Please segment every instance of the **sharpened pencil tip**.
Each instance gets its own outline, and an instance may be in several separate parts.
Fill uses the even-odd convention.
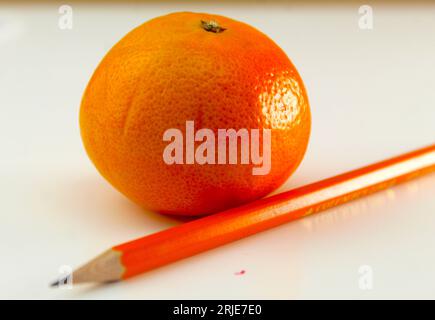
[[[50,284],[49,286],[53,288],[54,287],[58,287],[63,284],[66,284],[67,282],[67,278],[62,278],[64,279],[57,280],[51,283]]]

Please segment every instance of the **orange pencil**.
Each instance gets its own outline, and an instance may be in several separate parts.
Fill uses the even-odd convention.
[[[393,158],[299,188],[250,203],[246,205],[202,218],[153,234],[119,245],[115,246],[77,270],[72,273],[72,283],[97,282],[105,282],[121,280],[219,246],[271,228],[282,224],[355,199],[417,177],[435,170],[435,144],[430,146]],[[51,285],[55,286],[67,282],[68,278],[58,280]]]

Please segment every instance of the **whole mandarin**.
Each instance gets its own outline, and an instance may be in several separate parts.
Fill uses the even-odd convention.
[[[83,96],[80,113],[81,134],[87,153],[99,171],[112,185],[129,198],[147,209],[167,214],[184,215],[200,215],[213,213],[263,197],[281,185],[299,165],[307,148],[310,131],[310,113],[307,95],[301,77],[285,53],[268,37],[249,25],[222,16],[202,13],[179,12],[152,19],[131,31],[108,52],[95,71]],[[209,128],[215,132],[219,129],[271,129],[271,169],[267,175],[252,175],[255,164],[186,164],[167,165],[162,156],[167,143],[162,137],[167,128],[175,128],[185,132],[186,121],[194,121],[196,129]]]

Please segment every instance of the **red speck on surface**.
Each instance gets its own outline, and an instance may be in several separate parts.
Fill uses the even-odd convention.
[[[246,271],[244,270],[240,270],[242,271],[235,272],[235,275],[242,275],[246,273]]]

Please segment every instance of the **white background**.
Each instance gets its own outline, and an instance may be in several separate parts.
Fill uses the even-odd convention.
[[[226,3],[222,5],[169,3],[116,5],[99,5],[73,4],[73,30],[61,30],[58,26],[60,2],[31,7],[30,3],[17,5],[0,4],[0,298],[119,298],[146,299],[181,298],[435,298],[435,175],[429,176],[299,221],[257,235],[117,284],[78,286],[71,290],[48,289],[48,283],[57,276],[61,265],[78,266],[109,247],[181,223],[176,220],[145,211],[128,201],[101,178],[85,154],[79,135],[78,114],[81,95],[94,69],[107,50],[132,28],[155,16],[182,10],[222,14],[251,24],[266,33],[286,51],[305,81],[312,107],[313,127],[309,148],[301,167],[278,192],[321,179],[433,143],[435,135],[435,6],[427,4],[403,5],[374,5],[374,30],[360,30],[358,24],[360,3],[330,6],[276,3],[268,4]],[[359,267],[369,265],[373,273],[373,289],[364,291],[359,286]],[[234,275],[241,270],[247,271],[244,275]]]

